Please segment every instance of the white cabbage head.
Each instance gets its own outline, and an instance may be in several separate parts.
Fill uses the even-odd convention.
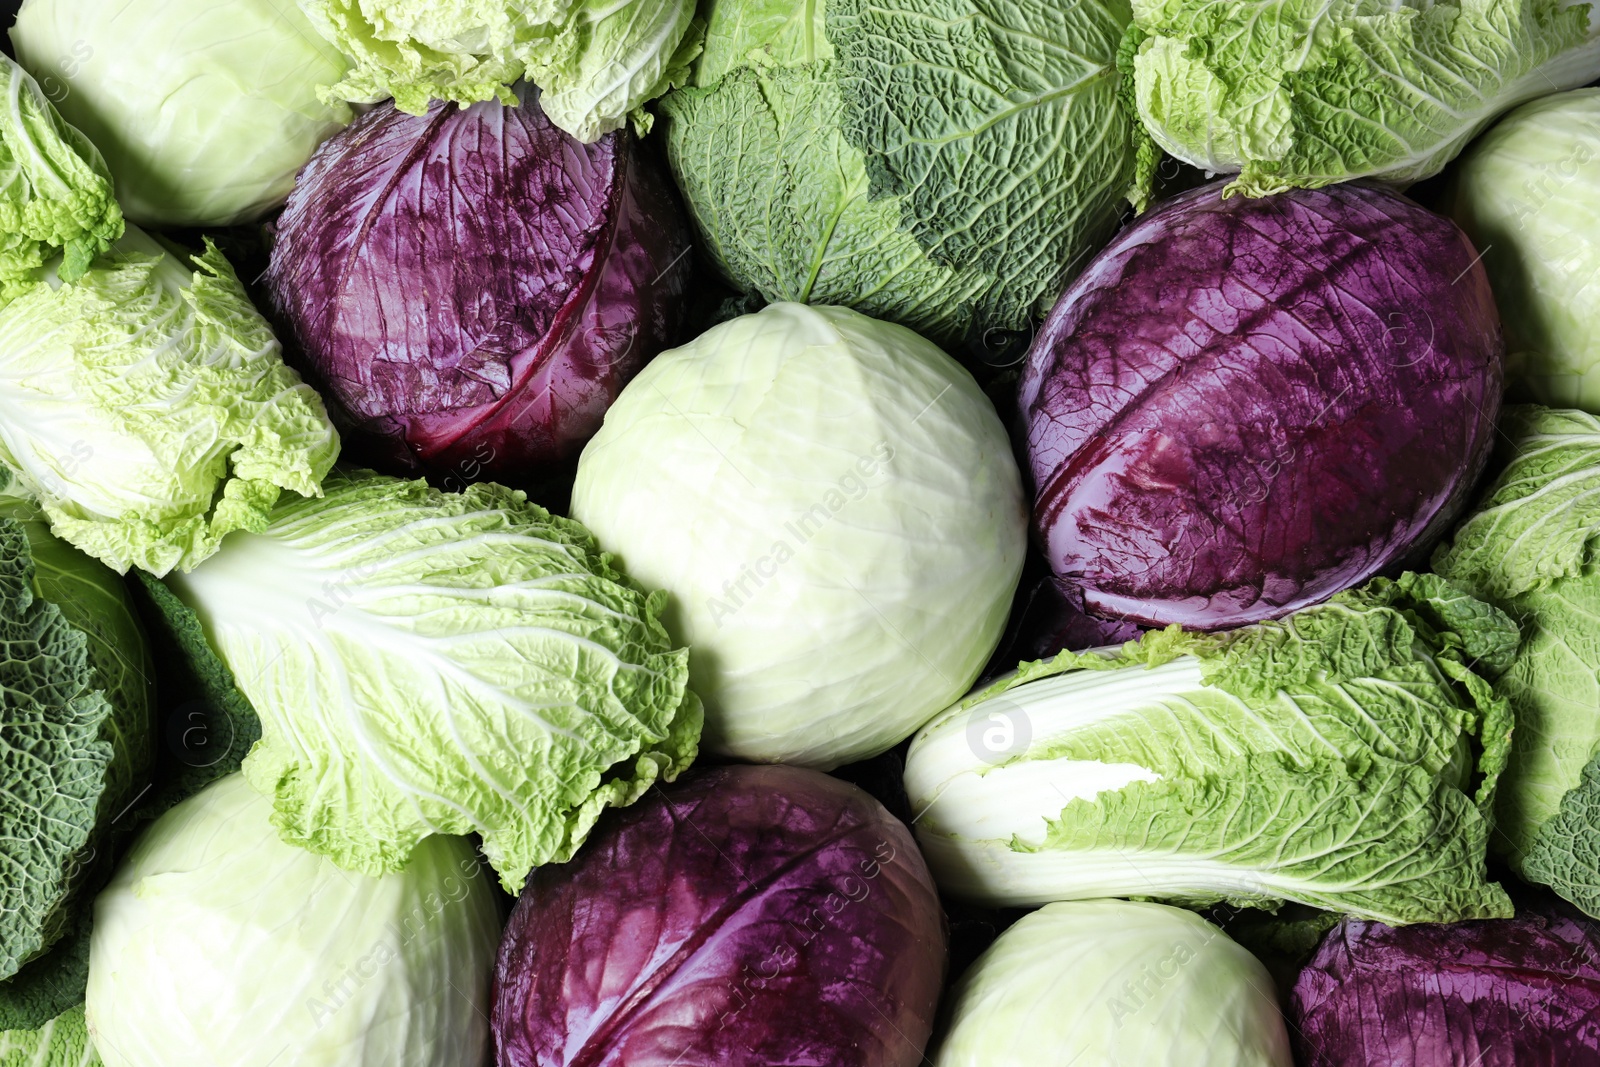
[[[344,102],[322,103],[317,88],[341,77],[347,66],[337,49],[323,40],[292,0],[120,0],[116,3],[79,0],[26,0],[11,35],[19,57],[63,115],[101,150],[115,179],[117,195],[128,218],[145,225],[228,225],[253,220],[282,203],[317,146],[352,118]]]
[[[282,842],[271,825],[272,805],[237,774],[221,780],[168,812],[145,832],[96,903],[86,1012],[92,1039],[107,1067],[283,1067],[459,1067],[480,1062],[487,1053],[489,981],[502,924],[489,873],[463,838],[433,837],[418,847],[405,871],[376,878],[343,871],[328,860]]]
[[[935,1067],[1034,1067],[1041,1064],[1167,1064],[1188,1067],[1289,1067],[1293,1063],[1271,976],[1254,956],[1196,914],[1164,905],[1113,899],[1049,904],[1011,927],[968,971],[955,992],[951,1028],[935,1060]]]
[[[828,768],[877,754],[896,744],[969,687],[998,643],[1020,573],[1027,534],[1019,473],[999,417],[969,374],[935,346],[908,330],[843,309],[783,303],[718,326],[684,348],[660,356],[625,390],[581,458],[572,511],[642,584],[671,593],[667,627],[691,648],[691,683],[707,704],[706,745],[727,756]]]

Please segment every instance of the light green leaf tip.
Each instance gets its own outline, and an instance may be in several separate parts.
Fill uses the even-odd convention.
[[[70,282],[82,276],[95,256],[103,252],[124,232],[124,222],[104,159],[80,132],[63,121],[34,79],[9,57],[0,56],[0,188],[0,299],[10,299],[42,275],[44,268],[58,252],[63,257],[58,269],[59,278]]]

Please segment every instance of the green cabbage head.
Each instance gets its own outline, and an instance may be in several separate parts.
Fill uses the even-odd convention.
[[[1141,119],[1153,139],[1170,154],[1208,172],[1239,175],[1228,190],[1254,196],[1360,178],[1407,184],[1439,173],[1490,121],[1526,100],[1588,83],[1600,75],[1600,28],[1586,3],[1530,0],[1133,0],[1133,20],[1120,59]]]
[[[954,991],[949,1030],[933,1062],[934,1067],[1028,1067],[1047,1064],[1166,1064],[1187,1067],[1293,1067],[1288,1037],[1271,976],[1255,957],[1197,914],[1160,904],[1112,900],[1052,903],[1015,923],[971,966]]]
[[[1600,418],[1583,412],[1527,406],[1509,408],[1501,427],[1508,439],[1506,466],[1487,491],[1478,511],[1461,523],[1451,544],[1441,547],[1434,560],[1435,570],[1505,609],[1522,623],[1525,639],[1511,666],[1495,686],[1512,706],[1517,722],[1510,758],[1500,789],[1495,847],[1525,879],[1548,885],[1595,917],[1600,917],[1600,627]]]
[[[337,456],[338,441],[319,396],[282,362],[279,345],[222,254],[212,246],[192,260],[132,229],[76,283],[40,282],[0,309],[0,458],[39,500],[57,535],[122,573],[135,566],[157,574],[193,566],[212,553],[230,530],[262,528],[281,491],[313,496]]]
[[[1591,88],[1547,96],[1518,108],[1476,142],[1457,164],[1448,198],[1450,212],[1484,254],[1484,261],[1506,331],[1509,384],[1540,403],[1600,412],[1600,89]]]
[[[398,108],[420,116],[433,98],[465,104],[495,98],[511,104],[510,84],[524,77],[541,89],[540,105],[554,124],[583,142],[592,142],[632,118],[640,132],[648,131],[654,119],[642,106],[684,81],[701,41],[695,0],[298,0],[321,34],[350,57],[351,70],[323,93],[325,99],[373,103],[393,96]]]
[[[253,220],[284,201],[298,172],[321,142],[350,120],[350,110],[341,100],[328,105],[317,98],[318,87],[341,77],[347,66],[337,50],[322,40],[291,0],[25,0],[10,34],[18,56],[62,113],[104,153],[126,216],[144,225],[225,226]]]
[[[1052,305],[1069,278],[1114,230],[1135,177],[1134,122],[1120,101],[1115,52],[1130,15],[1126,0],[716,0],[708,6],[707,42],[690,86],[664,98],[669,158],[701,236],[700,248],[736,288],[772,301],[841,305],[913,328],[942,345],[996,346],[1007,332],[1025,330]]]
[[[220,780],[166,813],[143,833],[96,903],[86,1015],[93,1039],[108,1067],[465,1067],[485,1062],[488,1049],[489,983],[500,933],[499,905],[492,881],[468,840],[441,836],[420,846],[403,870],[379,878],[345,872],[323,858],[281,842],[271,829],[271,804],[236,773]]]

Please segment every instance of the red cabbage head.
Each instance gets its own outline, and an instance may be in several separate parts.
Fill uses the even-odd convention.
[[[1220,181],[1177,196],[1120,234],[1063,295],[1030,350],[1020,391],[1022,426],[1036,492],[1034,523],[1054,573],[1089,612],[1153,627],[1174,623],[1208,631],[1273,618],[1316,603],[1425,550],[1463,505],[1488,456],[1500,403],[1504,354],[1499,319],[1478,254],[1455,224],[1390,191],[1348,184],[1258,198],[1222,197]]]
[[[428,473],[463,482],[487,477],[522,485],[574,460],[616,396],[651,356],[677,340],[690,274],[689,238],[672,192],[630,133],[619,131],[585,146],[553,126],[538,106],[536,91],[519,89],[523,99],[513,108],[491,101],[466,107],[436,102],[424,116],[410,116],[385,103],[324,144],[299,177],[279,222],[267,281],[274,303],[350,441],[377,466]]]
[[[500,1067],[918,1067],[930,1032],[947,959],[944,917],[929,873],[907,828],[862,789],[815,771],[783,766],[731,766],[699,772],[613,815],[572,863],[538,868],[518,901],[501,944],[494,981],[492,1027]]]

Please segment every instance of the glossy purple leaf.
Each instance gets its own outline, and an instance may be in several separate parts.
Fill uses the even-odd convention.
[[[931,878],[907,828],[859,788],[817,772],[795,768],[735,766],[703,771],[612,815],[572,863],[538,869],[514,909],[497,961],[492,1019],[498,1067],[912,1067],[922,1061],[946,964],[946,926]]]
[[[1293,988],[1290,1016],[1303,1067],[1597,1067],[1600,1063],[1600,926],[1570,914],[1525,912],[1515,919],[1392,928],[1376,923],[1346,920],[1327,936]]]
[[[672,192],[625,130],[584,146],[553,126],[531,97],[515,108],[489,101],[464,108],[437,102],[420,118],[382,104],[324,145],[301,174],[280,220],[267,281],[273,299],[348,436],[384,466],[431,473],[463,483],[490,477],[523,484],[575,459],[620,390],[655,353],[678,339],[690,274],[689,237]]]
[[[1180,194],[1119,235],[1064,294],[1034,343],[1024,373],[1019,401],[1036,495],[1035,524],[1052,569],[1089,612],[1143,624],[1218,629],[1280,616],[1322,600],[1416,554],[1448,527],[1487,459],[1500,402],[1504,355],[1499,320],[1477,253],[1454,223],[1388,191],[1346,184],[1261,198],[1220,197],[1221,182]]]

